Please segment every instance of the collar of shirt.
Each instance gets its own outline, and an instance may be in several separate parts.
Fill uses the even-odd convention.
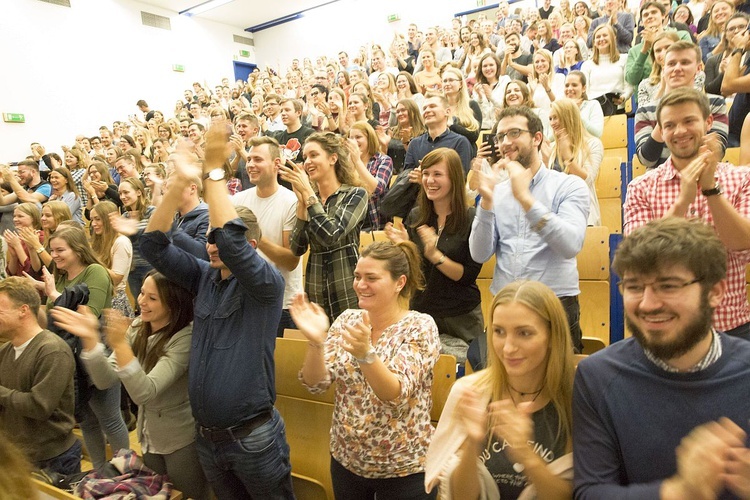
[[[644,353],[648,359],[658,367],[665,371],[672,373],[692,373],[705,370],[719,360],[722,354],[722,349],[720,337],[716,331],[712,329],[712,341],[708,351],[704,357],[695,365],[689,369],[684,371],[679,370],[669,365],[657,357],[648,350],[644,348]]]
[[[430,131],[426,132],[427,141],[433,143],[438,141],[444,138],[449,134],[453,132],[450,129],[446,123],[446,128],[444,132],[440,134],[433,139],[429,132]]]

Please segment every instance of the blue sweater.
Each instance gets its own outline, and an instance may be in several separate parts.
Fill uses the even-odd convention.
[[[722,356],[716,363],[698,373],[667,373],[647,359],[637,341],[632,338],[619,342],[581,362],[576,373],[573,402],[573,440],[575,473],[574,486],[576,499],[658,499],[661,482],[676,473],[676,449],[682,438],[699,425],[727,416],[750,434],[750,342],[721,334]],[[727,490],[718,498],[735,498]]]

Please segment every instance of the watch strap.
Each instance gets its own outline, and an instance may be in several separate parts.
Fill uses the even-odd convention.
[[[720,185],[717,183],[714,188],[710,189],[701,190],[702,195],[706,197],[708,197],[712,196],[719,195],[722,193]]]

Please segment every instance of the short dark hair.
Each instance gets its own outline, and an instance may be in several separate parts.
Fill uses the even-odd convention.
[[[498,116],[498,122],[505,118],[510,117],[521,116],[527,118],[528,128],[531,135],[534,136],[538,133],[543,133],[543,126],[540,118],[533,110],[525,106],[509,106],[511,107],[506,107],[501,110]]]
[[[326,86],[319,84],[315,84],[311,86],[311,89],[315,89],[319,90],[319,92],[325,95],[326,99],[327,99],[329,92],[328,88]]]
[[[18,166],[23,166],[35,169],[35,170],[39,171],[39,165],[36,161],[30,160],[26,160],[26,159],[18,162]]]
[[[141,107],[148,107],[148,105],[146,101],[142,99],[137,101],[136,106]]]
[[[727,250],[712,228],[700,220],[689,220],[678,217],[669,217],[664,219],[654,220],[635,230],[624,238],[616,250],[612,268],[621,279],[627,272],[644,275],[656,274],[661,269],[676,265],[682,266],[692,272],[696,278],[701,278],[704,288],[709,288],[726,277],[727,267]]]
[[[654,0],[650,0],[642,4],[639,11],[639,16],[640,14],[642,18],[643,11],[647,8],[655,7],[658,8],[662,15],[662,16],[666,16],[666,8],[663,4],[659,2]]]

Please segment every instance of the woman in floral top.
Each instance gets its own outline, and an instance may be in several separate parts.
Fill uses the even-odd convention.
[[[343,312],[329,329],[328,317],[321,307],[308,301],[304,295],[296,296],[289,310],[295,322],[310,342],[299,377],[311,392],[324,392],[333,382],[337,383],[330,446],[332,458],[331,471],[335,497],[340,499],[381,497],[398,490],[401,499],[430,499],[436,496],[424,492],[424,466],[426,453],[433,431],[430,421],[433,369],[439,355],[439,344],[437,328],[431,316],[407,309],[409,298],[422,284],[419,252],[413,243],[376,242],[365,248],[354,272],[354,287],[361,309],[349,309]]]

